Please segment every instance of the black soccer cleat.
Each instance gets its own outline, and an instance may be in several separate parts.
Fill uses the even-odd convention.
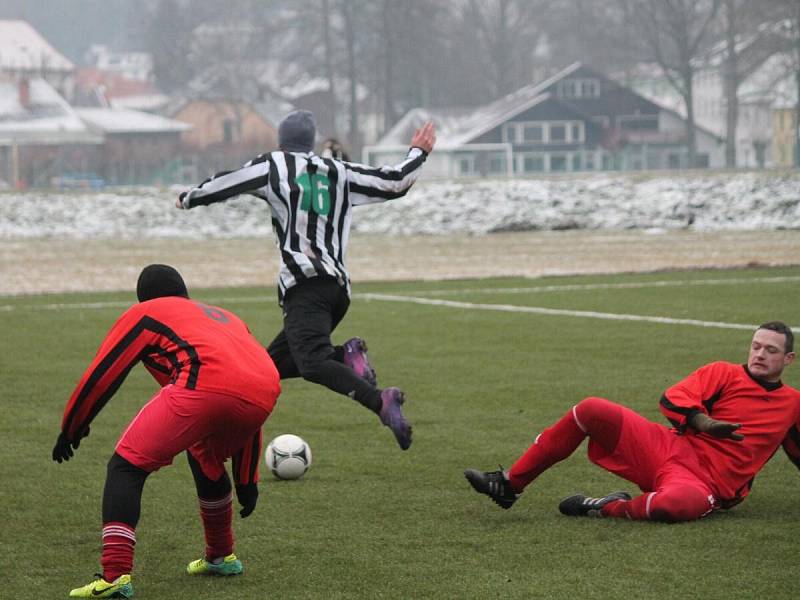
[[[561,501],[559,505],[559,511],[563,514],[569,516],[577,516],[602,517],[601,508],[613,501],[620,500],[631,500],[632,496],[628,492],[622,491],[618,491],[599,498],[593,498],[582,495],[577,495],[571,496]]]
[[[514,492],[511,487],[501,468],[501,470],[490,472],[484,472],[473,469],[468,469],[464,471],[465,477],[477,492],[488,495],[494,502],[504,509],[509,509],[519,497],[521,495]]]

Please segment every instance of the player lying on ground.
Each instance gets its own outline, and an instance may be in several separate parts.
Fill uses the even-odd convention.
[[[475,490],[486,495],[503,508],[510,509],[525,487],[551,466],[571,455],[585,438],[589,437],[588,456],[593,463],[639,486],[644,493],[636,497],[621,491],[596,499],[577,494],[560,502],[559,511],[568,516],[603,516],[672,522],[698,519],[718,509],[728,509],[747,497],[755,476],[782,443],[792,461],[800,468],[800,391],[781,383],[781,373],[795,359],[792,331],[783,323],[770,322],[758,327],[753,336],[746,365],[723,362],[710,363],[668,389],[661,398],[660,408],[673,425],[673,429],[650,421],[627,408],[601,398],[586,398],[571,409],[561,420],[543,431],[508,471],[485,472],[469,469],[464,474]]]
[[[418,178],[423,164],[436,143],[433,123],[428,123],[414,133],[406,159],[397,165],[377,168],[318,156],[313,151],[316,129],[313,115],[307,111],[294,111],[279,124],[279,151],[261,154],[236,171],[220,173],[179,196],[175,206],[184,209],[220,202],[245,192],[263,200],[269,205],[280,258],[278,285],[279,302],[283,309],[283,328],[267,348],[282,378],[300,377],[352,398],[378,415],[382,423],[389,427],[403,451],[410,448],[412,431],[402,412],[404,393],[396,387],[379,389],[374,371],[367,360],[366,346],[361,338],[353,338],[340,347],[332,344],[331,333],[346,314],[350,301],[350,279],[345,263],[353,206],[382,202],[404,196]]]
[[[254,511],[258,496],[258,465],[261,454],[261,427],[273,409],[280,390],[279,375],[267,352],[238,317],[226,310],[190,300],[183,279],[174,268],[164,265],[150,265],[141,272],[137,285],[138,302],[116,321],[75,389],[65,409],[61,432],[51,455],[56,462],[68,461],[89,431],[90,423],[120,386],[132,367],[141,361],[162,387],[125,429],[108,464],[102,507],[102,573],[93,582],[70,591],[70,597],[87,598],[132,597],[131,577],[143,486],[149,474],[172,463],[174,457],[185,450],[195,482],[206,545],[204,557],[189,563],[187,570],[190,574],[236,575],[244,571],[241,563],[233,553],[232,508],[232,485],[223,463],[231,456],[242,518]]]

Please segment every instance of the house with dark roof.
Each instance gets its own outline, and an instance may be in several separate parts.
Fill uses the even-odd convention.
[[[418,108],[409,112],[374,145],[364,148],[364,161],[372,165],[397,161],[403,156],[414,130],[428,119],[437,124],[437,146],[426,167],[426,175],[443,177],[528,175],[582,171],[676,169],[689,167],[685,120],[676,112],[661,106],[582,64],[575,63],[541,83],[526,86],[485,106],[472,109],[433,110]],[[706,129],[698,128],[696,134],[699,166],[720,167],[724,164],[724,141]]]

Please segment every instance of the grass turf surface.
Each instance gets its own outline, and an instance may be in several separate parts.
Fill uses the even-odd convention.
[[[258,510],[245,521],[235,517],[236,551],[245,564],[245,576],[225,579],[188,577],[184,566],[204,550],[193,485],[185,457],[150,477],[145,487],[133,579],[137,598],[621,598],[793,598],[800,508],[796,500],[800,474],[780,451],[758,476],[752,494],[741,506],[698,522],[675,525],[562,517],[557,510],[558,500],[577,491],[596,495],[633,487],[587,462],[584,446],[529,487],[514,508],[505,512],[469,488],[461,473],[466,466],[489,470],[511,463],[543,429],[584,396],[599,395],[624,404],[662,423],[657,403],[664,389],[702,364],[716,359],[745,362],[751,331],[684,324],[609,320],[584,316],[520,313],[364,299],[371,292],[464,302],[753,324],[778,318],[798,326],[797,292],[800,268],[556,278],[357,284],[350,312],[333,337],[340,342],[355,334],[367,338],[381,386],[400,385],[409,397],[406,412],[414,427],[414,446],[404,454],[375,417],[348,399],[306,382],[290,380],[264,430],[266,440],[286,431],[301,435],[311,444],[315,462],[303,480],[279,483],[263,472]],[[59,465],[49,460],[64,404],[108,328],[134,297],[128,293],[1,298],[3,410],[0,432],[4,454],[0,495],[2,597],[66,597],[69,589],[87,583],[99,565],[100,507],[106,462],[122,429],[157,388],[143,368],[136,368],[99,416],[72,461]],[[193,297],[229,308],[244,318],[258,338],[267,343],[281,325],[273,289],[195,290]],[[783,381],[800,386],[800,366],[789,367]]]

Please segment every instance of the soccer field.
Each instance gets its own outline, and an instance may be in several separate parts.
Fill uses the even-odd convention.
[[[776,599],[796,596],[800,474],[780,450],[756,479],[752,495],[737,508],[697,522],[679,525],[561,517],[557,510],[559,499],[577,492],[599,495],[632,486],[588,463],[584,447],[531,485],[511,510],[505,512],[471,489],[461,473],[468,467],[490,470],[509,465],[543,429],[585,396],[606,396],[662,423],[657,402],[665,388],[703,364],[718,359],[744,363],[753,328],[775,318],[800,327],[800,267],[549,278],[357,284],[349,314],[335,334],[336,342],[357,334],[367,339],[380,386],[402,386],[407,396],[406,414],[414,427],[414,445],[401,453],[388,429],[356,403],[310,383],[289,380],[264,430],[265,440],[287,431],[303,436],[313,449],[314,464],[302,480],[281,483],[262,471],[258,509],[245,521],[235,513],[236,552],[246,567],[242,578],[190,578],[184,567],[204,551],[194,486],[184,457],[150,477],[145,487],[133,579],[136,598],[539,598]],[[66,597],[70,589],[88,582],[99,567],[100,508],[106,463],[124,426],[157,388],[143,368],[136,368],[96,420],[73,460],[60,466],[49,459],[65,402],[109,327],[134,298],[134,292],[0,298],[3,406],[0,434],[4,457],[0,490],[1,598]],[[194,298],[234,310],[266,344],[280,327],[280,315],[273,288],[191,289]],[[800,363],[786,371],[784,382],[800,387]]]

